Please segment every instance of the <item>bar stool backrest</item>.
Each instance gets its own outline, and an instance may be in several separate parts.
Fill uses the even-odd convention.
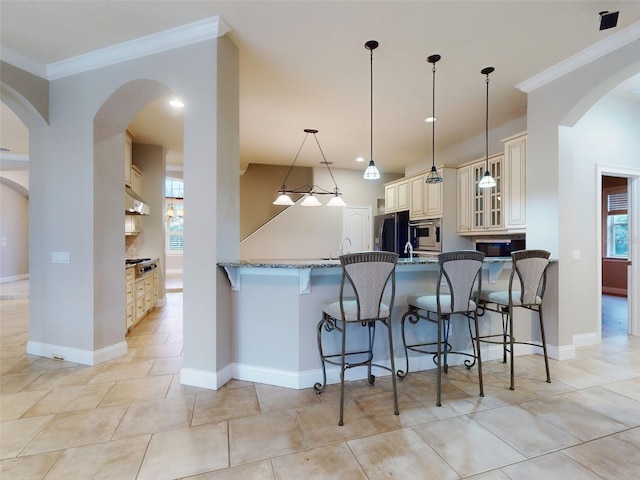
[[[442,283],[442,278],[445,278],[448,286],[451,299],[451,313],[469,311],[469,302],[474,294],[474,287],[477,282],[476,290],[476,298],[481,287],[482,267],[485,254],[481,252],[473,250],[458,251],[442,253],[438,255],[440,269],[439,270],[437,287],[436,290],[439,311],[441,298],[440,291]]]
[[[513,292],[513,283],[514,275],[516,273],[521,285],[520,294],[520,300],[523,305],[535,305],[541,303],[546,285],[546,270],[549,263],[550,252],[543,250],[521,250],[512,253],[512,257],[513,267],[509,283],[510,299]]]
[[[381,318],[380,308],[387,284],[391,278],[391,297],[388,303],[389,313],[381,316],[385,317],[390,314],[393,305],[395,294],[395,268],[399,254],[388,252],[377,252],[364,252],[342,255],[340,259],[343,269],[340,291],[340,302],[342,313],[342,318],[347,318],[344,311],[345,285],[350,283],[355,294],[358,310],[357,321]]]

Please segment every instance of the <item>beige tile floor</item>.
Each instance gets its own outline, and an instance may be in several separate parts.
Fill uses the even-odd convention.
[[[27,355],[28,297],[17,292],[1,299],[0,479],[15,479],[244,479],[447,479],[472,478],[480,480],[535,479],[631,479],[640,476],[640,338],[617,334],[605,337],[602,345],[580,348],[576,360],[551,362],[552,384],[545,384],[542,359],[538,356],[516,358],[516,391],[508,391],[508,367],[500,362],[485,362],[485,398],[478,398],[476,372],[453,367],[445,378],[442,408],[435,406],[434,371],[413,373],[399,384],[400,416],[393,416],[389,378],[380,377],[373,388],[361,381],[348,384],[344,427],[337,427],[338,389],[332,385],[319,397],[311,390],[299,391],[233,380],[217,392],[179,385],[181,363],[182,293],[169,293],[166,307],[154,310],[128,337],[129,353],[121,358],[92,367]]]

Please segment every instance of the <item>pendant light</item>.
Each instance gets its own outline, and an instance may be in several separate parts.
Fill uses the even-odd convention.
[[[293,194],[306,196],[300,204],[302,206],[309,207],[322,206],[316,195],[334,195],[326,206],[335,207],[347,206],[340,196],[342,195],[339,189],[316,135],[319,130],[311,129],[305,129],[305,136],[295,157],[285,177],[277,198],[272,204],[282,206],[290,206],[295,204],[289,195]],[[298,158],[306,140],[309,134],[313,135],[322,157],[322,162],[327,168],[334,184],[334,191],[328,191],[316,185],[311,186],[307,185],[291,190],[287,189],[286,182]]]
[[[485,147],[486,169],[483,177],[478,184],[478,187],[483,189],[488,188],[492,188],[496,186],[496,182],[489,170],[488,140],[489,122],[489,81],[490,83],[489,75],[495,70],[494,67],[487,67],[481,70],[481,74],[486,75],[486,111],[485,134]]]
[[[436,63],[442,58],[437,53],[428,57],[427,61],[432,64],[432,75],[433,79],[432,84],[432,115],[431,119],[432,129],[432,166],[430,171],[425,180],[427,184],[433,184],[442,183],[443,179],[438,172],[435,166],[435,125],[436,121],[435,110],[435,90],[436,68]]]
[[[369,164],[362,177],[367,180],[376,180],[380,178],[380,173],[375,164],[373,158],[373,50],[379,46],[378,42],[374,40],[370,40],[365,43],[365,48],[370,51],[370,159]]]

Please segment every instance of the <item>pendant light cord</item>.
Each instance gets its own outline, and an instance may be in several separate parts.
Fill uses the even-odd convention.
[[[370,51],[370,160],[373,160],[373,48]]]
[[[436,166],[435,165],[435,125],[436,121],[435,112],[435,92],[436,70],[436,66],[434,61],[432,69],[433,78],[432,93],[432,120],[433,118],[432,125],[432,167]]]
[[[486,76],[486,108],[485,131],[485,147],[486,167],[487,171],[489,170],[488,157],[488,140],[489,118],[489,73]]]

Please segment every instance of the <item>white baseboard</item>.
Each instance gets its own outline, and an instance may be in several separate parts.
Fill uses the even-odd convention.
[[[593,345],[597,344],[597,335],[596,331],[591,333],[574,335],[572,339],[574,347],[577,347]]]
[[[127,353],[127,343],[124,341],[102,349],[94,351],[83,350],[70,347],[55,345],[31,341],[27,341],[27,354],[35,355],[48,358],[91,366],[116,358]]]
[[[4,277],[0,277],[0,283],[6,283],[16,281],[25,280],[29,279],[29,274],[22,274],[18,275]]]
[[[182,368],[180,378],[181,384],[216,390],[232,379],[277,386],[299,390],[313,387],[318,382],[322,382],[323,376],[321,368],[299,372],[279,369],[267,368],[259,366],[234,363],[227,366],[218,372],[212,372]],[[413,372],[436,369],[432,354],[409,355],[409,373]],[[560,348],[548,345],[549,357],[559,359],[575,357],[575,347],[569,346]],[[503,358],[503,350],[501,345],[493,345],[482,349],[482,361],[500,360]],[[535,354],[542,355],[542,348],[529,345],[515,345],[514,355],[518,356]],[[355,368],[345,371],[345,380],[350,381],[367,379],[367,368]],[[327,365],[327,384],[336,384],[340,382],[340,370],[338,366]],[[452,366],[461,365],[469,357],[451,354],[448,359],[448,364]],[[407,371],[406,360],[404,356],[395,359],[395,370]],[[392,374],[387,370],[374,367],[373,372],[377,377],[383,377]],[[387,360],[379,363],[388,367],[391,363]],[[573,352],[574,357],[569,356]]]
[[[213,390],[216,390],[221,387],[233,378],[232,372],[233,368],[232,365],[228,365],[218,372],[213,372],[201,370],[182,368],[180,374],[180,384]]]

